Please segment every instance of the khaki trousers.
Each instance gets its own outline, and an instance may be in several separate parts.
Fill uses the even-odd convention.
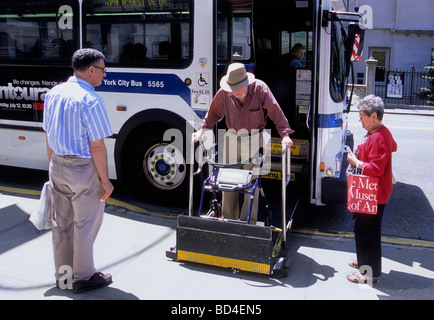
[[[50,163],[49,174],[52,187],[55,218],[55,225],[52,229],[52,234],[55,268],[55,276],[57,281],[64,274],[60,273],[65,271],[63,266],[72,267],[73,281],[82,280],[88,280],[95,272],[93,252],[94,242],[102,224],[105,202],[100,200],[104,193],[99,178],[93,159],[82,158],[75,156],[58,156],[53,153]]]
[[[266,148],[266,142],[264,145],[264,138],[263,133],[258,131],[249,135],[246,133],[237,133],[235,130],[229,129],[225,135],[224,146],[223,161],[225,164],[230,163],[235,163],[253,158],[261,147],[265,149],[263,151],[265,154]],[[228,219],[246,221],[248,216],[248,211],[252,194],[244,194],[244,197],[240,216],[239,203],[239,193],[235,192],[222,192],[222,213],[224,218]],[[259,188],[256,188],[254,195],[249,222],[249,224],[256,224],[258,214]],[[252,180],[259,177],[261,173],[260,164],[250,162],[250,163],[243,164],[239,167],[246,170],[253,170]]]

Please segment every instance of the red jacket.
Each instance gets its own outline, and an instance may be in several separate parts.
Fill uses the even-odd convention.
[[[358,146],[357,149],[359,159],[364,162],[362,174],[371,177],[377,177],[379,181],[378,204],[385,204],[389,199],[393,191],[392,176],[392,152],[397,152],[397,144],[393,138],[389,130],[384,125],[371,134],[368,133],[366,137],[366,141]]]

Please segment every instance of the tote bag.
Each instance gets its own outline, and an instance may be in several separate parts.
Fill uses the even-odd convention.
[[[360,175],[348,174],[348,186],[347,203],[347,207],[350,212],[354,212],[370,214],[377,214],[378,204],[378,178],[369,177],[364,175]]]
[[[33,223],[35,227],[39,230],[51,229],[52,225],[53,206],[52,193],[51,185],[49,181],[44,184],[44,185],[41,191],[41,195],[40,197],[38,210],[35,210],[31,215],[29,219]]]

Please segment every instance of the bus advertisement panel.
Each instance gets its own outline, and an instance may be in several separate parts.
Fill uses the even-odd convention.
[[[0,119],[9,120],[15,120],[29,122],[29,125],[35,125],[35,122],[42,122],[42,117],[45,95],[52,87],[65,81],[72,74],[71,67],[51,67],[47,66],[33,67],[30,75],[28,67],[12,66],[2,66],[0,77]]]

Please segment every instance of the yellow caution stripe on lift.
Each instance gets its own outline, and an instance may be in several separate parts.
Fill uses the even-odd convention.
[[[181,250],[177,250],[177,256],[178,260],[199,263],[221,267],[230,268],[246,271],[264,274],[271,274],[271,266],[267,264],[260,263],[242,260],[223,257],[200,253],[190,252]]]

